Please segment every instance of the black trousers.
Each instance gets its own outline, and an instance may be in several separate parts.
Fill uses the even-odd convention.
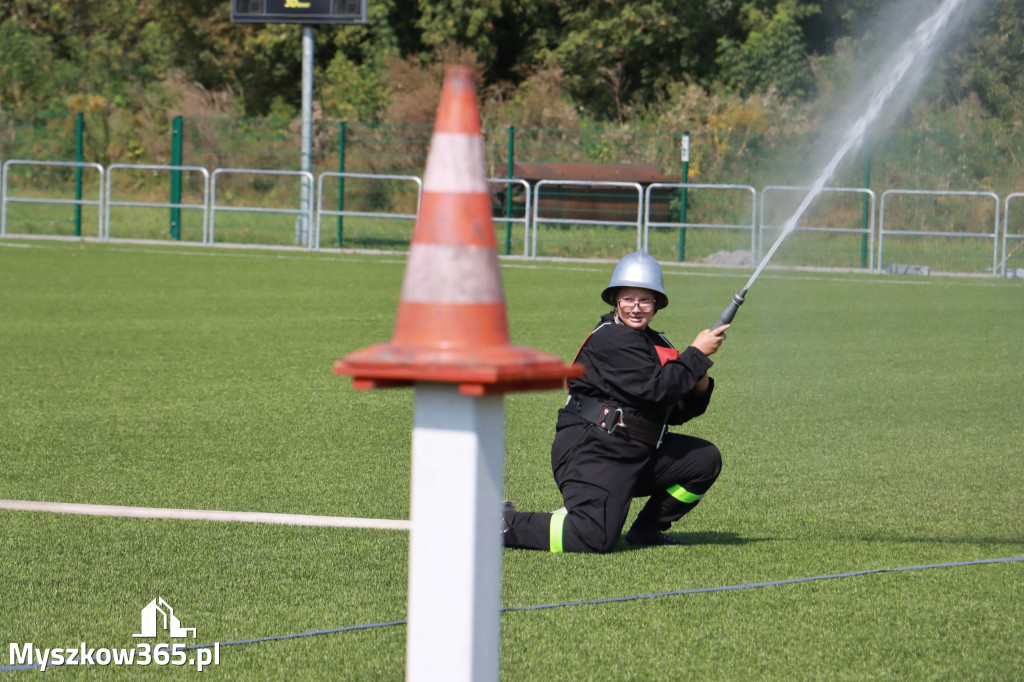
[[[509,528],[504,537],[506,546],[570,552],[611,552],[617,544],[633,498],[651,496],[634,523],[643,528],[665,529],[692,509],[716,480],[721,470],[721,456],[717,447],[706,440],[679,434],[667,434],[660,448],[617,434],[610,434],[594,424],[586,423],[561,427],[552,444],[552,468],[568,514],[516,512],[504,516]]]

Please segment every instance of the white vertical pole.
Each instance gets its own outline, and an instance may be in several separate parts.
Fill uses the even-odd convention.
[[[504,415],[502,394],[475,398],[459,394],[457,384],[416,383],[414,425],[412,437],[412,478],[406,679],[412,681],[485,682],[498,680],[502,549],[500,523],[504,446]]]
[[[314,55],[313,25],[302,25],[302,69],[301,92],[301,138],[300,171],[311,171],[312,142],[313,67]],[[298,227],[296,237],[297,243],[313,248],[310,225],[307,218],[312,199],[312,189],[303,182],[301,186],[300,207],[303,212],[297,219]]]

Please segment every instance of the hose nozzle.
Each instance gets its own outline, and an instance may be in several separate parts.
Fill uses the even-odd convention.
[[[744,303],[748,288],[745,288],[733,296],[732,300],[719,316],[715,323],[709,328],[713,330],[723,325],[731,323],[740,305]]]

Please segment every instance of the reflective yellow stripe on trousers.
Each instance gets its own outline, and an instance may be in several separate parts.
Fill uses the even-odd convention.
[[[550,551],[553,553],[563,553],[563,529],[567,514],[563,512],[551,514],[549,530],[550,544]]]
[[[681,486],[677,484],[670,487],[666,490],[671,496],[683,503],[687,504],[694,503],[702,499],[703,495],[691,493]]]

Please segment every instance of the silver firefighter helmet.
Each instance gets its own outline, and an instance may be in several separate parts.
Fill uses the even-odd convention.
[[[657,260],[641,249],[622,257],[617,264],[612,274],[609,284],[602,293],[602,298],[605,302],[614,307],[616,303],[615,297],[618,289],[624,287],[638,287],[654,291],[656,303],[656,308],[660,310],[668,305],[668,298],[664,290],[664,284],[662,270]]]

